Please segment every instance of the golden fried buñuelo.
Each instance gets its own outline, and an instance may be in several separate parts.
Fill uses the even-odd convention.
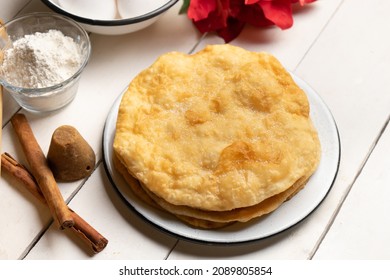
[[[114,146],[114,151],[129,172],[147,188],[149,192],[170,204],[208,211],[224,211],[256,205],[269,198],[285,191],[302,178],[310,176],[319,162],[320,154],[320,145],[316,130],[310,120],[308,98],[276,58],[269,54],[252,52],[226,44],[209,46],[194,55],[173,52],[162,55],[157,61],[134,78],[122,98],[118,114]]]

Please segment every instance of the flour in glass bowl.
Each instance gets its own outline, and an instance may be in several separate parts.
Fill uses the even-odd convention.
[[[66,80],[76,73],[80,66],[81,62],[81,55],[78,47],[72,38],[66,36],[60,31],[52,29],[44,33],[38,32],[25,36],[14,41],[11,48],[5,50],[3,63],[0,67],[0,74],[7,83],[13,86],[24,88],[43,88],[52,86],[60,83]]]

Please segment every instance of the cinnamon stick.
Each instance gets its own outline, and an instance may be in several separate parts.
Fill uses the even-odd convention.
[[[74,223],[71,212],[68,208],[64,200],[56,182],[52,172],[48,165],[46,158],[35,137],[25,115],[21,114],[16,114],[11,118],[11,122],[18,137],[28,163],[30,167],[31,173],[35,179],[46,201],[54,219],[57,222],[61,229],[73,227]]]
[[[35,180],[31,174],[23,165],[19,163],[7,153],[3,153],[1,156],[1,165],[4,171],[10,175],[23,185],[29,192],[43,204],[47,205],[46,201],[40,189]],[[72,217],[74,221],[74,225],[70,228],[95,254],[101,251],[108,245],[108,240],[104,237],[95,229],[70,208],[69,209],[71,212]]]

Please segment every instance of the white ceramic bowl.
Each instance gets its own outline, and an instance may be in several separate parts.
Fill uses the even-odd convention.
[[[66,10],[59,4],[58,0],[40,0],[51,9],[56,12],[69,17],[73,19],[82,25],[87,31],[99,34],[108,35],[118,35],[130,33],[140,30],[147,27],[159,19],[161,15],[174,5],[179,0],[167,0],[163,5],[148,12],[144,14],[134,17],[128,18],[112,19],[97,19],[84,17],[71,12]]]
[[[29,111],[39,113],[54,111],[59,109],[67,105],[75,98],[78,88],[80,78],[83,71],[89,60],[91,52],[91,46],[88,34],[78,23],[71,19],[61,15],[53,13],[32,13],[13,19],[5,24],[6,35],[1,37],[1,52],[12,46],[12,42],[29,35],[39,32],[43,33],[53,29],[61,31],[66,36],[72,38],[80,50],[81,60],[78,70],[69,78],[59,83],[48,87],[38,88],[25,88],[12,84],[4,77],[2,77],[0,71],[0,83],[3,87],[5,92],[11,95],[17,101],[20,106]]]

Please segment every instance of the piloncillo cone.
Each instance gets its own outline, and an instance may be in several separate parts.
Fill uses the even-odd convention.
[[[57,128],[53,133],[47,156],[48,163],[52,171],[55,178],[60,181],[75,181],[89,176],[92,172],[95,166],[96,157],[94,151],[84,138],[80,134],[77,129],[69,125],[64,125]]]

